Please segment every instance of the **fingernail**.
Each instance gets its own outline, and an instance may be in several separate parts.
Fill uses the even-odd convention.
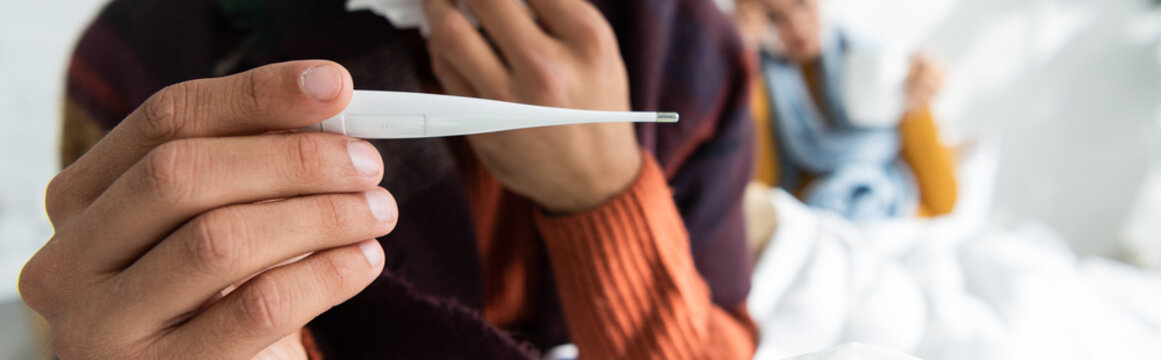
[[[356,140],[348,141],[348,154],[355,169],[360,173],[366,175],[373,175],[377,174],[381,165],[381,157],[377,149],[368,142]]]
[[[360,242],[358,245],[369,264],[373,266],[378,266],[383,262],[384,256],[380,248],[381,248],[376,239],[371,239]]]
[[[343,85],[343,79],[342,74],[335,65],[328,64],[313,67],[304,71],[300,77],[300,85],[303,92],[309,97],[315,100],[325,102],[330,101],[336,98],[341,90]]]
[[[365,197],[373,216],[380,222],[391,220],[394,216],[396,212],[396,209],[386,192],[377,190],[375,191],[370,191],[365,193]]]

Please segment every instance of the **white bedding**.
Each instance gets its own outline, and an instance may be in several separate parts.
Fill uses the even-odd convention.
[[[985,224],[981,204],[974,210],[960,208],[955,215],[935,220],[912,219],[859,227],[836,216],[806,208],[790,195],[779,191],[772,196],[779,218],[780,228],[756,264],[749,304],[750,312],[762,330],[757,359],[781,359],[855,341],[901,351],[929,360],[979,359],[1161,359],[1161,275],[1100,258],[1079,258],[1049,229],[1032,223],[1003,227]]]

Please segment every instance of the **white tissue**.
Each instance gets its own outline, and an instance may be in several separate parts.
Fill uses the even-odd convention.
[[[396,29],[409,29],[418,28],[424,37],[428,36],[430,29],[424,10],[423,0],[347,0],[347,11],[355,11],[368,10],[389,20]],[[473,25],[479,24],[477,20],[461,1],[456,1],[459,9]]]
[[[919,360],[918,358],[896,351],[878,347],[855,343],[849,343],[826,350],[795,357],[787,360]]]
[[[347,11],[369,10],[388,19],[396,28],[401,29],[419,28],[421,32],[425,35],[429,33],[429,29],[424,12],[422,0],[348,0],[347,5]]]

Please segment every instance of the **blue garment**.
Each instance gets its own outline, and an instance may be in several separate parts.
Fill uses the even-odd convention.
[[[917,203],[917,188],[908,168],[899,158],[901,140],[896,128],[866,128],[853,125],[847,116],[841,89],[844,72],[844,57],[849,44],[844,36],[836,30],[834,39],[825,43],[822,52],[819,78],[823,98],[818,102],[827,108],[824,113],[813,100],[801,67],[789,60],[767,52],[762,53],[762,66],[769,88],[775,135],[779,147],[781,186],[793,190],[801,182],[803,173],[817,175],[819,179],[806,189],[803,199],[809,206],[833,211],[853,221],[864,222],[911,215]]]

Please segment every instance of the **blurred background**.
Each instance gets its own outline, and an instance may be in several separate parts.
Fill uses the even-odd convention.
[[[83,28],[105,1],[98,0],[25,1],[3,0],[0,4],[0,121],[7,130],[0,132],[0,214],[0,340],[0,359],[35,359],[40,355],[39,345],[34,340],[35,331],[30,331],[31,317],[19,301],[16,287],[19,271],[23,264],[53,234],[43,207],[44,188],[58,169],[57,149],[63,94],[63,78],[72,44],[77,40]]]
[[[944,122],[950,136],[981,136],[999,141],[1000,150],[993,209],[994,221],[1040,220],[1059,233],[1081,254],[1109,256],[1156,267],[1161,253],[1161,136],[1161,15],[1154,0],[996,0],[974,1],[940,0],[834,0],[829,6],[837,21],[859,31],[902,42],[913,42],[945,62],[949,70],[946,89],[936,101],[937,118]]]
[[[945,63],[949,71],[945,87],[934,108],[950,139],[985,139],[998,145],[999,153],[991,215],[995,222],[1040,221],[1064,238],[1082,255],[1103,255],[1147,267],[1161,267],[1161,9],[1155,0],[823,0],[829,16],[853,30],[917,46]],[[5,129],[0,135],[0,299],[0,359],[31,359],[38,352],[26,327],[28,316],[17,298],[16,281],[21,265],[53,234],[42,205],[44,187],[57,170],[57,148],[63,79],[70,48],[103,0],[16,1],[6,0],[0,3],[0,117]],[[728,11],[729,1],[718,1]]]

